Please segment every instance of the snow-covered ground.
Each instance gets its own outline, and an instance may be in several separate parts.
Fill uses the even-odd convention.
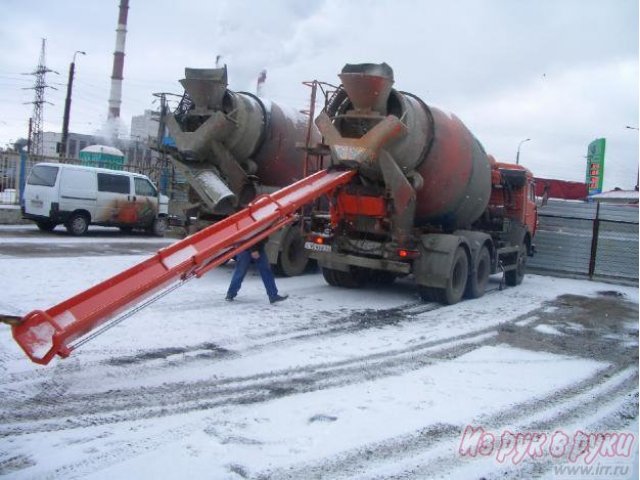
[[[270,306],[257,273],[248,276],[236,302],[223,301],[232,271],[232,263],[188,283],[74,352],[68,359],[56,359],[47,367],[32,365],[11,338],[9,326],[0,325],[0,474],[13,478],[55,478],[328,479],[445,478],[458,479],[549,478],[638,478],[638,288],[530,275],[520,287],[499,291],[496,278],[483,298],[447,307],[420,302],[412,285],[405,280],[390,286],[348,290],[329,287],[319,274],[276,279],[281,292],[291,295],[287,301]],[[101,234],[73,240],[63,234],[45,235],[30,227],[0,229],[0,313],[23,315],[34,309],[45,309],[138,262],[164,242]],[[592,468],[591,472],[567,470],[572,467]],[[95,255],[97,249],[118,254]]]

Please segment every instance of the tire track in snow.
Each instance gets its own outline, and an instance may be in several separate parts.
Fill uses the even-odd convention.
[[[518,328],[516,324],[535,315],[542,316],[548,309],[548,304],[513,319],[500,327],[492,326],[437,340],[423,342],[403,348],[342,360],[245,376],[186,383],[182,382],[150,387],[96,393],[59,396],[47,394],[50,386],[34,398],[14,400],[10,398],[5,399],[5,412],[0,414],[4,427],[0,427],[0,437],[28,431],[44,431],[48,429],[75,428],[86,425],[110,423],[139,418],[149,418],[228,405],[262,402],[285,396],[369,381],[379,378],[422,368],[435,362],[457,357],[480,346],[494,344],[494,337],[499,330],[504,334]],[[81,416],[77,416],[78,411],[86,412]],[[505,338],[500,341],[508,342],[510,338]],[[28,426],[24,422],[36,422]],[[125,374],[132,375],[128,368]]]
[[[459,442],[465,425],[436,424],[424,426],[413,433],[376,443],[363,446],[321,461],[256,473],[253,477],[262,480],[331,479],[369,478],[378,480],[387,479],[434,478],[447,473],[457,466],[461,466],[473,459],[457,457],[457,450],[446,456],[438,456],[432,460],[421,463],[418,456],[441,445]],[[547,431],[594,413],[611,399],[626,395],[625,404],[637,410],[637,397],[632,394],[637,392],[637,370],[613,365],[585,380],[543,398],[515,405],[511,408],[479,419],[476,423],[491,431],[502,431],[515,425],[521,426],[521,431]],[[368,475],[366,471],[375,471],[380,465],[390,461],[412,463],[415,457],[415,463],[410,470],[404,470],[396,474],[380,476],[374,473]],[[563,405],[570,404],[576,397],[590,397],[590,401],[563,410]],[[547,420],[530,423],[531,415],[547,412],[553,412]],[[598,389],[616,375],[622,375],[623,379],[608,388]],[[613,420],[619,420],[619,416],[613,414],[606,425],[618,425]]]
[[[143,387],[127,390],[118,390],[93,394],[70,394],[63,396],[48,397],[48,401],[40,396],[32,399],[6,400],[0,418],[0,438],[20,434],[75,428],[170,415],[231,405],[241,405],[267,401],[285,396],[338,387],[402,373],[456,357],[489,342],[495,334],[494,327],[439,340],[428,342],[402,349],[358,357],[351,359],[256,374],[244,377],[236,377],[188,383],[175,383],[154,387]]]
[[[608,325],[596,318],[593,324],[601,325],[596,334],[588,328],[579,333],[567,328],[574,335],[549,335],[540,333],[535,327],[556,323],[559,329],[574,315],[580,315],[579,307],[589,302],[597,302],[603,300],[574,296],[561,296],[554,302],[560,309],[550,313],[545,306],[539,308],[537,320],[523,323],[517,319],[502,325],[497,336],[490,343],[553,353],[593,359],[610,364],[587,379],[561,389],[543,397],[520,403],[494,414],[479,418],[477,424],[495,432],[516,425],[525,431],[544,431],[594,415],[608,403],[622,401],[624,413],[620,415],[612,414],[603,421],[604,427],[613,428],[628,424],[637,413],[638,399],[637,332],[629,332],[616,338],[608,338],[607,332],[620,330],[620,319],[637,317],[637,306],[615,306],[619,316]],[[464,426],[452,426],[427,425],[412,434],[361,447],[321,461],[260,473],[255,478],[269,479],[318,478],[398,478],[431,478],[442,475],[463,464],[462,459],[455,457],[455,452],[447,456],[440,456],[425,462],[417,456],[443,445],[459,442]],[[367,475],[365,471],[373,471],[386,462],[413,463],[412,467],[394,475]],[[635,345],[624,345],[631,339],[635,339]],[[546,419],[534,420],[546,412]]]
[[[447,306],[434,303],[412,302],[396,307],[376,310],[370,309],[355,310],[318,325],[316,317],[306,324],[279,330],[275,329],[257,334],[250,334],[244,337],[254,341],[248,344],[241,350],[231,351],[212,343],[207,342],[186,347],[164,348],[142,351],[130,352],[119,349],[100,349],[101,354],[112,354],[114,358],[91,361],[82,360],[82,366],[73,361],[74,357],[64,360],[58,360],[54,367],[57,373],[67,373],[72,374],[85,372],[95,367],[105,365],[118,366],[128,364],[128,370],[120,372],[116,370],[109,372],[110,378],[127,377],[156,370],[160,371],[166,369],[167,365],[154,365],[147,361],[160,359],[179,354],[193,354],[183,360],[182,364],[203,359],[210,359],[233,355],[245,355],[257,350],[276,346],[281,348],[291,342],[299,342],[324,336],[334,336],[390,325],[429,321],[418,316]],[[39,368],[31,371],[9,374],[5,380],[0,380],[0,387],[5,387],[31,380],[49,381],[50,370]],[[488,291],[488,296],[496,291]]]
[[[477,423],[489,430],[500,432],[508,429],[513,430],[516,425],[517,430],[527,432],[552,432],[582,419],[597,416],[599,411],[611,403],[621,403],[614,412],[597,419],[584,427],[586,430],[608,431],[626,428],[633,420],[629,413],[637,415],[638,405],[637,385],[638,375],[637,369],[602,371],[592,379],[563,390],[564,397],[559,393],[534,402],[527,402],[522,405],[522,410],[518,411],[520,406],[515,406],[507,412],[485,417]],[[444,475],[456,467],[474,460],[467,458],[454,458],[441,456],[407,471],[395,475],[383,477],[387,479],[406,479],[409,472],[415,479],[430,476]],[[551,468],[552,463],[543,457],[541,462],[524,462],[521,467],[524,478],[533,478],[529,472],[539,475]],[[549,417],[543,420],[529,421],[532,415],[550,412]],[[609,378],[617,375],[622,375],[622,381],[612,383],[604,388],[598,388],[608,383]],[[459,443],[463,431],[459,431],[457,435],[447,439]],[[495,473],[486,477],[505,478]],[[378,475],[372,475],[366,478],[379,480]],[[583,399],[582,403],[571,401],[578,398]],[[514,469],[508,468],[509,475],[513,475]]]
[[[236,354],[242,354],[254,349],[262,348],[274,344],[281,344],[290,341],[300,341],[325,335],[336,335],[383,325],[382,319],[387,319],[387,324],[394,324],[400,321],[408,321],[415,316],[444,307],[435,303],[413,302],[398,307],[376,310],[367,309],[354,311],[319,325],[317,323],[318,317],[306,324],[283,329],[275,329],[260,333],[243,337],[256,340],[241,351],[235,351]],[[121,349],[100,349],[101,354],[113,353],[114,359],[90,361],[83,361],[83,371],[102,364],[117,365],[128,363],[130,370],[122,372],[121,376],[126,377],[130,376],[137,363],[142,363],[146,360],[153,360],[176,354],[212,350],[227,351],[223,348],[211,343],[203,343],[188,347],[164,348],[152,350],[133,352],[128,352]],[[50,375],[50,371],[44,368],[29,371],[9,374],[5,379],[0,379],[0,387],[30,380],[47,379]],[[58,360],[54,367],[61,372],[74,373],[81,371],[78,364],[73,362],[73,358],[65,360]],[[141,372],[147,372],[152,368],[163,369],[167,366],[158,366],[142,365],[138,367]],[[365,321],[368,315],[378,320],[369,322]],[[182,310],[182,306],[177,306],[177,310]],[[390,318],[395,315],[394,319]]]
[[[49,378],[33,398],[5,399],[5,413],[0,412],[0,420],[6,427],[0,427],[0,437],[32,431],[46,431],[125,421],[138,418],[148,418],[235,404],[244,404],[266,401],[284,396],[347,385],[418,369],[438,361],[454,358],[487,343],[491,336],[496,335],[497,325],[492,326],[432,341],[426,341],[403,348],[337,361],[272,372],[266,372],[244,377],[197,382],[192,384],[179,383],[147,388],[143,387],[129,390],[118,390],[85,395],[47,395],[53,390]],[[402,305],[402,311],[422,313],[439,309],[441,305],[416,303]],[[63,371],[86,371],[87,367],[67,367],[57,363],[58,376],[64,378]],[[380,315],[385,319],[398,308],[380,310]],[[513,319],[514,323],[531,316],[532,311]],[[121,375],[135,375],[128,366]],[[78,411],[86,412],[80,416],[76,415]],[[59,423],[50,419],[60,418]],[[36,422],[27,426],[25,422]]]
[[[191,411],[212,409],[223,406],[241,405],[267,401],[277,398],[347,385],[395,375],[457,357],[480,346],[508,342],[521,335],[519,324],[536,316],[543,317],[549,306],[544,305],[511,320],[501,327],[493,326],[430,342],[425,342],[409,347],[347,360],[234,378],[192,383],[177,383],[155,388],[144,388],[95,394],[57,396],[42,408],[42,403],[47,401],[46,395],[33,404],[23,400],[13,405],[2,405],[12,413],[0,415],[0,436],[5,437],[29,433],[63,430],[178,414]],[[407,437],[403,440],[391,439],[380,444],[366,447],[367,460],[363,468],[381,458],[385,461],[396,458],[404,458],[412,451],[417,453],[455,437],[450,425],[425,426],[421,432]],[[318,465],[319,471],[326,470],[329,465],[336,465],[334,472],[337,479],[339,470],[346,465],[342,459],[350,456],[348,451]],[[546,398],[531,404],[529,415],[547,407],[550,401],[559,402],[571,395],[570,391],[558,393],[558,399]],[[616,364],[583,387],[587,389],[624,367]],[[107,462],[114,463],[125,455],[133,455],[146,449],[142,446],[129,453],[117,449]],[[296,478],[279,476],[283,472],[273,471],[274,478]],[[88,409],[90,413],[78,417],[76,412]],[[520,405],[513,408],[514,416],[525,406]],[[528,326],[526,332],[535,337],[534,330]],[[417,442],[414,451],[409,446],[412,442]],[[507,419],[509,412],[505,411],[500,414]],[[441,468],[452,468],[451,464],[443,464]],[[302,471],[307,472],[310,465],[305,465]],[[566,351],[575,355],[576,351]],[[437,463],[428,467],[438,467]],[[305,475],[297,478],[310,478]],[[329,475],[324,478],[335,478]]]

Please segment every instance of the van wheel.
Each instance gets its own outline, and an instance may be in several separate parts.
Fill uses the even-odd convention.
[[[151,226],[146,229],[146,232],[151,235],[159,237],[164,237],[165,234],[168,227],[167,219],[163,217],[157,217],[153,222]]]
[[[56,224],[52,222],[48,221],[40,221],[36,222],[38,229],[45,232],[49,232],[53,231],[56,226]]]
[[[88,219],[85,214],[77,213],[73,213],[65,224],[65,226],[68,232],[73,235],[78,236],[84,235],[87,232],[89,223]]]

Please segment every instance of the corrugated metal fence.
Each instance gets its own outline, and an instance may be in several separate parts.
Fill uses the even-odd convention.
[[[535,241],[537,253],[528,263],[528,270],[543,273],[585,277],[595,279],[638,283],[639,240],[638,229],[638,207],[625,205],[563,201],[551,201],[539,210],[540,219]]]

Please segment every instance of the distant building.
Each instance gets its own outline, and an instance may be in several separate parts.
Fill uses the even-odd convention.
[[[78,159],[80,151],[90,145],[97,143],[97,139],[91,135],[72,133],[70,132],[68,136],[68,140],[67,157]],[[43,132],[43,156],[58,156],[60,148],[59,145],[63,134],[56,132]]]
[[[116,147],[125,154],[125,164],[137,165],[142,168],[151,166],[154,161],[154,154],[148,145],[148,136],[143,139],[139,137],[133,137],[129,140],[123,139],[118,139]],[[67,158],[80,159],[80,151],[85,149],[89,146],[96,145],[103,145],[105,142],[105,138],[95,135],[78,134],[69,132],[68,141]],[[61,141],[61,133],[55,132],[44,132],[43,137],[43,155],[46,157],[59,157],[59,145]],[[158,123],[156,119],[156,134]]]
[[[132,140],[136,140],[144,142],[148,141],[149,137],[155,138],[157,136],[159,125],[159,113],[151,110],[145,110],[143,115],[132,116],[130,136]]]
[[[638,205],[639,201],[639,192],[636,190],[624,190],[617,188],[610,191],[604,192],[590,196],[589,199],[605,203],[632,204]]]

